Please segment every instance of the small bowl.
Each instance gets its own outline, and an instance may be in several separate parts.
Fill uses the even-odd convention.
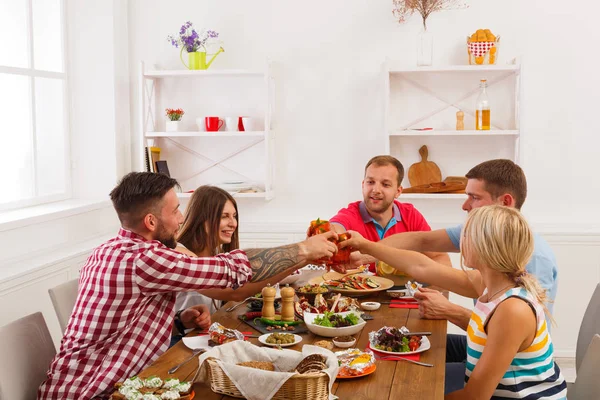
[[[342,337],[334,337],[332,340],[335,346],[339,348],[349,348],[355,345],[356,341],[356,337],[355,339],[354,337],[352,341],[337,341]]]
[[[360,304],[361,308],[368,311],[372,311],[377,310],[380,308],[381,304],[378,302],[364,302]]]

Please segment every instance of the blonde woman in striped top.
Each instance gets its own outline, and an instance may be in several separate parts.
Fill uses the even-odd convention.
[[[461,244],[461,264],[463,271],[438,264],[420,253],[392,248],[378,243],[370,242],[351,231],[352,237],[341,245],[351,246],[384,262],[412,276],[417,280],[430,283],[468,297],[478,297],[478,301],[471,317],[467,331],[468,352],[465,387],[446,396],[447,400],[462,399],[566,399],[566,384],[560,371],[553,359],[553,347],[545,319],[545,293],[534,277],[526,273],[525,267],[533,251],[534,242],[532,233],[526,221],[518,210],[502,206],[494,205],[471,210],[463,228]]]

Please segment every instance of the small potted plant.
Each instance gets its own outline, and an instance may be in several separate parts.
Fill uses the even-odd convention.
[[[179,131],[179,125],[183,115],[184,115],[184,111],[181,109],[174,109],[166,108],[166,116],[168,117],[168,121],[166,123],[166,132],[172,132]]]

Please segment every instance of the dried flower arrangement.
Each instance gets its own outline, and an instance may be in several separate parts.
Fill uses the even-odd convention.
[[[434,12],[446,10],[467,8],[469,6],[462,0],[392,0],[394,7],[392,13],[397,18],[399,23],[403,23],[416,12],[421,15],[424,29],[427,29],[426,21],[430,14]]]

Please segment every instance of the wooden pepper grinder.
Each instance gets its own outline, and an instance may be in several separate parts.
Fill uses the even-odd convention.
[[[262,314],[262,318],[270,320],[274,320],[275,314],[274,300],[276,293],[276,289],[269,284],[261,290],[263,301]]]
[[[460,111],[459,110],[456,114],[457,121],[456,124],[456,130],[464,130],[464,112]]]
[[[294,302],[295,290],[286,283],[286,286],[280,290],[281,296],[282,305],[281,312],[281,321],[294,321],[295,319]]]

